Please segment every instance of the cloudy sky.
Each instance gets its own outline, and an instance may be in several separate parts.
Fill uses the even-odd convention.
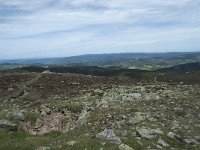
[[[155,52],[178,51],[200,51],[200,0],[0,0],[0,59],[15,58],[55,57],[78,55],[82,54],[101,53],[136,52]]]

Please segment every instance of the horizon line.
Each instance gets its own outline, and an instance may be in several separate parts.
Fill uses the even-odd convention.
[[[177,51],[170,51],[172,52],[168,51],[170,52],[118,52],[114,53],[116,52],[112,53],[92,53],[84,54],[76,55],[66,56],[60,57],[62,56],[48,57],[29,57],[19,58],[15,58],[1,59],[0,57],[0,61],[7,61],[11,60],[9,61],[16,60],[30,60],[45,59],[56,59],[63,58],[78,57],[90,55],[108,55],[123,54],[162,54],[177,53],[200,53],[200,51],[181,51],[183,52]]]

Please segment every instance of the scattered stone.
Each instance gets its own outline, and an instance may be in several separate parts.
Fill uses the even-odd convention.
[[[167,134],[167,138],[168,137],[172,139],[179,140],[177,141],[182,141],[182,138],[178,135],[172,132],[170,132]]]
[[[117,144],[121,144],[122,143],[120,138],[116,136],[116,135],[113,130],[109,129],[106,129],[105,127],[104,131],[97,134],[96,133],[96,138],[107,140],[111,142],[112,143]]]
[[[103,90],[99,89],[95,89],[94,92],[99,95],[102,96],[103,96],[104,92]]]
[[[46,116],[48,114],[44,111],[42,111],[41,114],[42,116]]]
[[[174,130],[180,127],[179,122],[178,121],[174,121],[173,120],[171,129]]]
[[[50,147],[39,147],[34,150],[50,150]]]
[[[48,114],[51,114],[51,109],[46,107],[47,106],[42,106],[41,110],[41,114],[44,116]]]
[[[137,132],[133,132],[130,134],[134,137],[137,137]]]
[[[163,134],[163,132],[159,129],[151,129],[145,128],[141,128],[137,130],[137,132],[140,136],[145,138],[150,139],[157,137],[158,134]]]
[[[132,124],[137,124],[143,121],[149,117],[150,115],[145,113],[137,112],[136,112],[134,116],[129,119],[129,123]]]
[[[25,120],[25,116],[24,112],[20,111],[15,111],[11,114],[13,118],[17,120],[24,121]]]
[[[199,141],[200,141],[200,136],[195,136],[195,139]]]
[[[147,100],[159,100],[160,98],[160,96],[156,93],[151,93],[144,95],[144,99]]]
[[[120,136],[120,137],[124,137],[128,134],[127,130],[119,130],[119,132],[118,130],[116,134]]]
[[[12,88],[8,88],[8,92],[14,91],[14,89]]]
[[[137,141],[137,143],[141,146],[143,146],[143,143],[141,141]],[[138,140],[139,140],[139,139],[138,138]]]
[[[120,128],[124,125],[126,124],[126,120],[123,120],[115,122],[115,125],[119,128]]]
[[[74,141],[70,141],[66,143],[71,146],[72,146],[76,144],[78,142]]]
[[[18,127],[17,129],[17,125],[7,120],[0,120],[0,128],[6,129],[8,131],[17,131]]]
[[[160,138],[157,142],[158,144],[164,147],[166,147],[171,146],[163,140],[161,139]]]
[[[200,144],[196,139],[184,139],[183,141],[187,144],[195,145]]]
[[[137,100],[140,100],[142,98],[142,94],[138,93],[132,93],[130,96]]]
[[[134,149],[123,143],[124,144],[119,145],[119,150],[134,150]]]
[[[41,128],[43,124],[43,121],[42,120],[38,118],[36,121],[35,126],[34,128],[37,129],[37,128]]]
[[[31,127],[31,122],[29,121],[27,122],[20,122],[19,126],[20,128],[21,129],[22,129],[27,132],[29,132],[29,130],[32,126]]]
[[[162,146],[155,144],[155,147],[158,149],[162,149]]]
[[[83,110],[80,116],[76,122],[76,127],[78,128],[85,124],[85,122],[86,124],[89,117],[90,117],[90,113],[84,110]]]

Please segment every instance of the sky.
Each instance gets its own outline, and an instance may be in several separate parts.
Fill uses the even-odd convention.
[[[0,59],[31,58],[56,57],[65,57],[86,54],[110,53],[131,52],[169,52],[200,51],[200,0],[0,0]]]

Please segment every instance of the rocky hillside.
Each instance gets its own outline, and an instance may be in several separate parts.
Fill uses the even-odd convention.
[[[200,88],[199,84],[168,84],[168,82],[143,83],[134,81],[129,79],[122,79],[111,77],[96,77],[88,75],[77,75],[73,74],[44,72],[42,73],[0,73],[0,80],[0,149],[5,150],[27,149],[40,150],[70,149],[75,150],[81,149],[94,150],[106,150],[117,149],[121,150],[166,149],[200,149]]]

